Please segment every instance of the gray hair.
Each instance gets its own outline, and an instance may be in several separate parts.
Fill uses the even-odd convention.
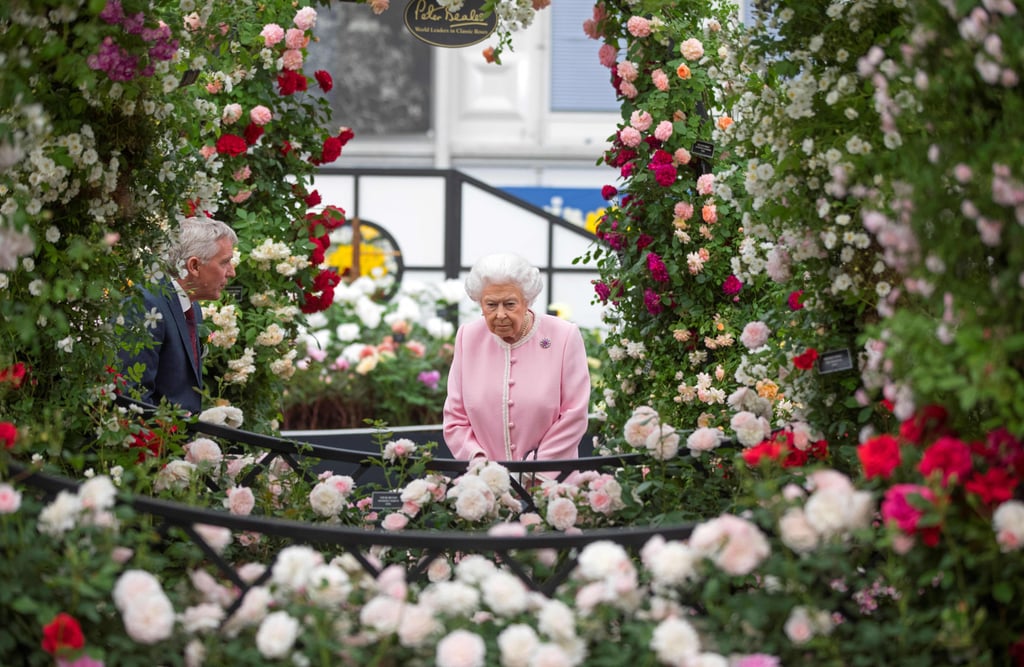
[[[226,238],[230,240],[233,246],[237,244],[237,234],[225,223],[211,218],[201,217],[190,217],[181,221],[176,237],[167,250],[167,257],[168,265],[175,269],[181,269],[189,257],[195,256],[205,263],[213,258],[218,251],[217,244],[220,240]]]
[[[543,288],[543,283],[539,270],[522,257],[511,253],[501,253],[482,257],[475,263],[465,281],[465,291],[474,302],[479,302],[485,287],[494,284],[512,284],[519,288],[528,304],[532,304]]]

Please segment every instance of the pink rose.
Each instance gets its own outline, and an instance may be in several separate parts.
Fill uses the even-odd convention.
[[[677,202],[674,207],[674,216],[682,221],[689,220],[692,216],[694,211],[692,203],[687,202]]]
[[[436,661],[437,667],[485,667],[486,647],[484,640],[478,635],[463,628],[452,632],[439,641],[436,646]]]
[[[398,531],[402,530],[407,526],[409,519],[407,516],[401,513],[391,513],[384,518],[381,525],[384,530],[393,531]]]
[[[760,321],[754,321],[747,324],[744,328],[740,337],[740,341],[747,349],[752,350],[759,348],[766,344],[770,331],[766,324]]]
[[[233,124],[241,118],[242,114],[242,106],[237,103],[225,105],[221,118],[223,124],[228,125]]]
[[[255,498],[252,489],[248,487],[237,486],[228,489],[225,503],[231,513],[237,515],[245,516],[250,515],[255,505]]]
[[[598,53],[599,61],[602,65],[609,68],[613,68],[616,66],[618,51],[614,46],[606,43],[601,46]]]
[[[15,488],[8,484],[4,483],[0,485],[0,514],[8,514],[16,512],[20,508],[21,500],[21,494]]]
[[[266,46],[270,47],[275,45],[284,39],[285,35],[283,28],[276,24],[272,23],[266,25],[261,32],[260,35],[264,39]]]
[[[697,183],[697,190],[700,195],[708,195],[712,194],[714,182],[714,175],[710,173],[699,176]]]
[[[297,71],[301,69],[303,64],[303,56],[301,51],[297,49],[290,49],[285,51],[282,57],[282,66],[284,70]]]
[[[688,60],[692,61],[700,59],[704,54],[704,49],[702,43],[693,37],[684,41],[680,46],[680,53]]]
[[[691,453],[698,454],[705,451],[710,451],[716,448],[721,444],[722,436],[721,432],[717,429],[708,427],[702,427],[695,430],[688,436],[686,444]]]
[[[574,526],[578,516],[578,510],[574,502],[567,498],[561,497],[554,500],[550,503],[547,510],[546,519],[548,523],[558,530],[564,531]]]
[[[298,11],[293,20],[294,25],[303,31],[312,29],[316,25],[317,13],[313,7],[304,7]]]
[[[669,88],[669,78],[662,69],[656,69],[651,73],[652,81],[659,91],[666,92]]]
[[[253,123],[259,126],[264,126],[272,120],[272,113],[268,108],[262,105],[256,105],[250,112],[250,118]]]
[[[307,37],[303,31],[295,28],[287,30],[285,34],[285,45],[287,49],[296,50],[304,48],[307,43]]]
[[[632,16],[627,22],[627,29],[632,36],[640,38],[649,36],[651,33],[650,21],[645,18],[638,16]]]
[[[624,82],[634,82],[638,75],[638,70],[636,64],[630,61],[624,61],[617,65],[617,72]]]
[[[630,120],[630,125],[637,130],[641,132],[645,132],[650,127],[653,122],[653,118],[649,112],[638,110],[632,112]]]
[[[660,141],[667,141],[672,136],[673,130],[673,124],[669,121],[666,120],[659,123],[654,132],[654,137]]]
[[[623,144],[630,147],[636,147],[642,142],[642,135],[635,127],[625,127],[619,132],[619,137]]]

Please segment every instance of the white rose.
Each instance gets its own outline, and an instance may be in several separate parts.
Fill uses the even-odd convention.
[[[292,617],[285,611],[276,611],[267,615],[261,623],[255,637],[257,647],[262,655],[267,658],[284,658],[292,648],[298,636],[300,627],[298,620]]]

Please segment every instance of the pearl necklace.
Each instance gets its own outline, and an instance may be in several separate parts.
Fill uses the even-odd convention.
[[[525,335],[528,329],[532,324],[532,312],[528,310],[524,320],[523,325],[517,337],[514,342],[517,342],[522,339]]]

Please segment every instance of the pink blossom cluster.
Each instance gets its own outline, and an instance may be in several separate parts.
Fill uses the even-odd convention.
[[[99,16],[106,23],[120,26],[126,35],[138,35],[148,44],[147,57],[152,61],[167,61],[174,57],[178,49],[178,41],[171,38],[170,28],[161,21],[155,28],[145,28],[145,14],[139,12],[131,16],[126,16],[120,0],[108,0]],[[151,62],[140,68],[141,58],[124,48],[111,36],[107,36],[103,40],[97,52],[87,58],[88,68],[106,73],[111,81],[130,81],[140,76],[148,77],[153,75],[154,67]]]

